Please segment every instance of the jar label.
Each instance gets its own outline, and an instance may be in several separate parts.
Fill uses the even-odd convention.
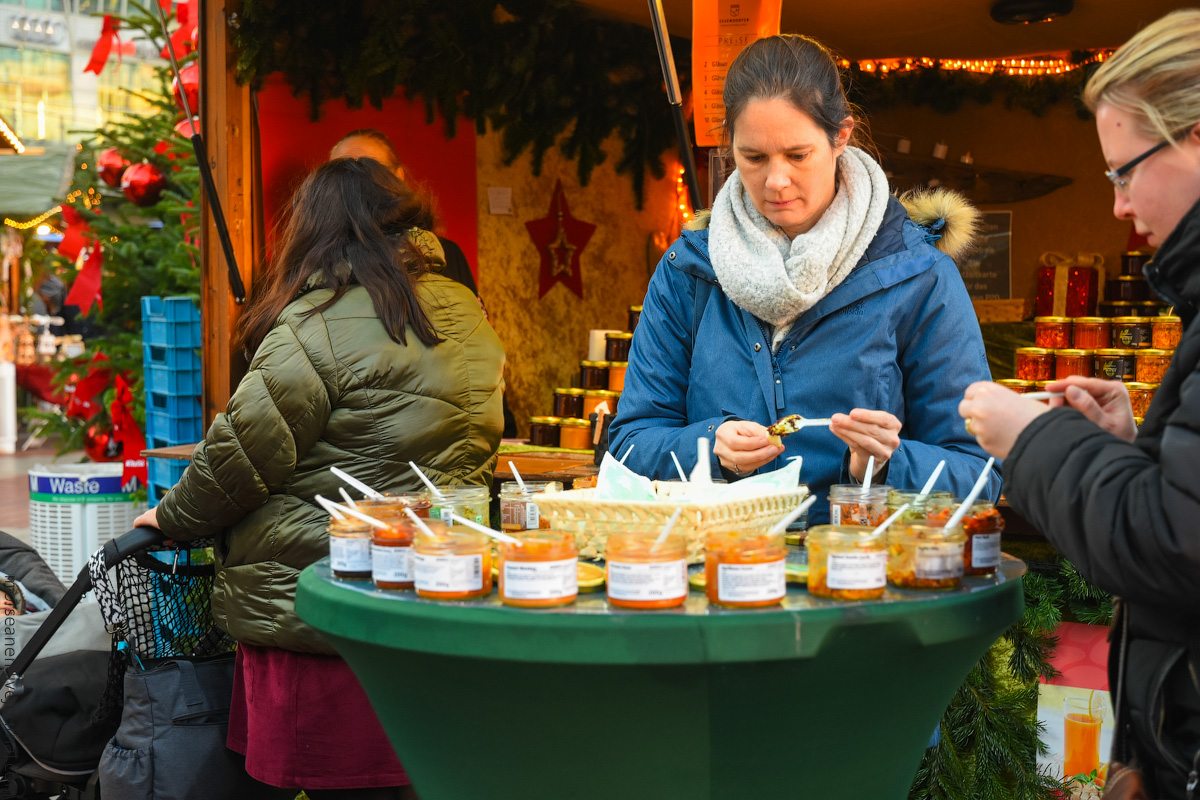
[[[648,601],[674,599],[686,595],[688,591],[686,559],[676,561],[641,563],[607,561],[607,593],[610,598],[629,601]]]
[[[412,546],[382,546],[373,544],[371,549],[372,557],[372,574],[374,582],[397,583],[414,581],[412,554]]]
[[[998,566],[1001,561],[1001,534],[997,533],[977,534],[972,537],[972,568],[989,568]]]
[[[830,520],[832,525],[838,525],[842,524],[841,519],[841,506],[835,503],[831,503],[830,514]]]
[[[577,558],[552,561],[519,561],[505,560],[503,564],[502,589],[504,597],[520,600],[551,600],[576,595],[578,591],[577,574]]]
[[[886,586],[887,551],[875,552],[831,553],[828,556],[827,586],[831,589],[843,589],[852,590],[881,588]]]
[[[751,602],[773,600],[781,598],[786,595],[786,580],[785,561],[781,559],[777,561],[750,564],[722,563],[717,564],[718,597],[721,602]]]
[[[478,524],[484,524],[484,519],[482,514],[478,509],[474,509],[468,506],[433,506],[430,511],[431,518],[436,519],[440,519],[450,525],[454,524],[450,515],[455,514],[466,519],[476,522]]]
[[[414,553],[414,577],[416,588],[427,591],[444,592],[456,592],[479,591],[483,588],[482,555],[478,554],[460,556],[452,555],[434,555]]]
[[[540,526],[540,519],[539,510],[535,502],[527,501],[525,504],[525,526],[526,530],[537,530]]]
[[[336,572],[370,572],[372,568],[371,549],[371,539],[363,537],[330,536],[330,548],[331,568]]]
[[[921,544],[916,546],[915,569],[915,577],[919,579],[941,580],[963,576],[964,569],[963,552],[965,544],[960,543]]]

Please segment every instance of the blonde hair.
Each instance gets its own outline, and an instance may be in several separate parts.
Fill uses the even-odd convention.
[[[1083,101],[1093,113],[1101,103],[1108,104],[1134,116],[1139,122],[1139,133],[1148,138],[1169,140],[1175,145],[1180,134],[1200,121],[1200,9],[1180,9],[1165,15],[1136,34],[1098,68],[1084,89]]]

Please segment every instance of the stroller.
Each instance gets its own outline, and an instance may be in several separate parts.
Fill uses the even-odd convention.
[[[210,601],[214,568],[201,543],[191,542],[182,549],[163,547],[164,537],[159,530],[141,527],[108,542],[70,586],[4,672],[0,698],[0,798],[94,800],[100,797],[98,766],[110,750],[125,751],[114,741],[122,711],[122,691],[131,685],[128,673],[154,669],[154,665],[174,659],[198,663],[208,657],[232,653],[234,641],[212,622]],[[112,651],[70,650],[38,659],[88,592],[95,591],[112,637]],[[116,569],[116,590],[108,582],[108,571]]]

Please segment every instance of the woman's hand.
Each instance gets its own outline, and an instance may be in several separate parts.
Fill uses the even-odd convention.
[[[1061,406],[1064,402],[1107,431],[1126,441],[1133,441],[1137,433],[1127,387],[1121,381],[1073,376],[1066,379],[1049,383],[1046,390],[1066,393],[1065,399],[1051,398],[1051,407]]]
[[[965,391],[964,398],[959,405],[959,413],[966,421],[967,432],[975,436],[980,445],[989,453],[999,459],[1007,458],[1020,433],[1037,417],[1050,410],[1049,406],[1036,400],[1022,398],[1019,394],[990,381],[972,383]]]
[[[854,409],[848,414],[834,414],[831,418],[830,431],[847,444],[850,450],[850,473],[858,483],[864,480],[868,459],[874,455],[876,474],[880,471],[900,444],[899,433],[902,423],[893,415],[884,411],[860,409]]]
[[[140,527],[145,526],[160,529],[157,519],[157,507],[149,509],[136,518],[133,523],[133,527]]]
[[[778,457],[784,450],[784,446],[770,444],[766,427],[755,422],[742,420],[730,420],[720,425],[716,431],[713,451],[724,468],[739,474],[748,474]]]

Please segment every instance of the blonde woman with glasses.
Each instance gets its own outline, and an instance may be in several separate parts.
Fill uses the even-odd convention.
[[[1184,323],[1182,338],[1140,429],[1135,426],[1128,393],[1122,382],[1077,377],[1051,384],[1049,390],[1066,392],[1053,408],[1022,398],[992,383],[972,384],[959,408],[983,447],[1004,461],[1004,477],[1008,501],[1035,525],[1094,583],[1122,598],[1110,658],[1110,685],[1118,722],[1112,758],[1139,766],[1151,798],[1200,798],[1200,324],[1195,320],[1200,309],[1200,9],[1173,11],[1137,34],[1095,72],[1083,97],[1096,116],[1098,135],[1114,191],[1114,215],[1130,222],[1159,249],[1145,273],[1155,291],[1172,304]],[[1138,778],[1132,772],[1119,779],[1109,772],[1109,793],[1122,798]]]

